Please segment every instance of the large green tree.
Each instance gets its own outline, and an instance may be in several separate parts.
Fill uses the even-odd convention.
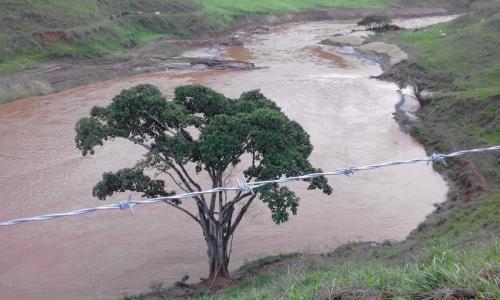
[[[82,118],[76,125],[76,143],[83,155],[94,154],[94,149],[105,141],[115,138],[124,138],[147,149],[144,157],[131,168],[123,169],[113,173],[105,173],[102,180],[93,188],[93,195],[102,200],[116,192],[132,191],[141,192],[146,197],[152,197],[173,195],[171,189],[187,193],[204,189],[194,175],[203,172],[211,179],[210,188],[224,186],[224,180],[235,166],[243,165],[244,173],[239,175],[247,181],[277,179],[283,176],[295,176],[317,171],[308,160],[313,148],[308,135],[298,123],[287,118],[277,105],[257,91],[243,93],[239,99],[231,99],[204,86],[183,86],[176,89],[174,101],[167,101],[156,87],[149,85],[140,85],[123,91],[106,107],[93,107],[89,118]],[[234,193],[221,192],[191,197],[197,205],[195,210],[186,208],[180,200],[169,200],[164,202],[185,213],[201,227],[208,249],[210,281],[229,278],[228,268],[231,238],[245,214],[255,199],[261,199],[270,209],[273,221],[279,224],[288,221],[290,213],[296,214],[300,199],[287,187],[276,184],[270,184],[250,190],[243,187]],[[308,179],[309,189],[319,189],[331,195],[332,189],[324,177]],[[146,170],[154,170],[156,174],[163,173],[173,186],[167,189],[163,180],[145,175]]]

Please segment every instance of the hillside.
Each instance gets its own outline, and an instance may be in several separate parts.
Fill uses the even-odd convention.
[[[42,61],[53,59],[78,59],[105,57],[112,60],[127,59],[129,50],[153,40],[161,38],[176,37],[182,38],[214,34],[229,30],[239,17],[267,14],[276,14],[301,11],[321,7],[356,8],[379,8],[417,5],[422,6],[448,6],[451,0],[427,0],[418,2],[406,0],[312,0],[305,1],[291,0],[228,1],[224,0],[151,0],[147,1],[117,0],[49,0],[45,1],[35,0],[0,0],[0,76],[38,67]]]
[[[500,40],[498,34],[500,27],[500,2],[495,2],[472,14],[466,15],[448,24],[441,24],[420,32],[408,32],[383,38],[397,44],[411,55],[410,61],[395,66],[386,73],[387,78],[397,78],[402,71],[408,68],[424,70],[426,87],[434,93],[428,105],[424,106],[419,113],[420,120],[415,124],[412,133],[418,139],[431,151],[442,152],[464,148],[500,144]],[[422,237],[442,240],[445,237],[454,243],[486,239],[492,235],[498,236],[500,232],[500,225],[498,221],[500,198],[500,161],[498,155],[477,156],[451,163],[450,167],[443,171],[455,185],[455,189],[450,196],[453,201],[452,208],[437,218],[433,224],[439,224],[437,229],[427,226],[422,226],[419,233],[412,235],[417,238]]]
[[[115,0],[101,1],[96,0],[74,1],[49,0],[51,1],[2,1],[0,12],[0,50],[0,74],[4,74],[36,67],[40,59],[53,58],[87,58],[111,55],[121,57],[125,50],[163,36],[189,36],[194,32],[201,34],[222,29],[214,17],[204,12],[201,6],[191,1],[164,0],[142,1],[119,1]]]

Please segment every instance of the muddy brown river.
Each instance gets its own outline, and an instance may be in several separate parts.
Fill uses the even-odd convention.
[[[290,118],[298,121],[310,135],[315,148],[311,158],[313,164],[326,170],[358,165],[426,156],[424,150],[414,139],[400,131],[392,116],[398,97],[396,85],[369,78],[382,72],[376,63],[330,52],[328,47],[319,47],[318,42],[331,35],[350,31],[355,26],[347,21],[288,25],[274,30],[269,34],[253,36],[245,47],[222,49],[227,57],[246,59],[269,68],[250,71],[163,72],[118,79],[42,97],[24,99],[0,106],[0,221],[55,212],[60,212],[104,204],[92,197],[91,190],[103,172],[130,166],[143,154],[142,149],[123,141],[114,141],[99,149],[94,156],[82,157],[74,143],[74,124],[80,118],[86,116],[93,105],[107,105],[120,90],[142,83],[156,84],[169,98],[176,86],[188,83],[205,84],[233,98],[250,89],[261,89],[264,94],[278,103]],[[170,284],[187,273],[194,280],[206,276],[207,267],[206,248],[199,228],[186,216],[164,205],[139,206],[132,217],[128,211],[107,211],[76,217],[0,228],[0,299],[117,299],[124,293],[146,292],[151,282],[160,281]],[[345,242],[359,240],[379,241],[404,239],[433,209],[433,204],[444,200],[447,189],[446,183],[429,165],[419,164],[358,173],[351,177],[337,176],[329,179],[334,189],[333,197],[304,189],[304,184],[291,184],[302,199],[298,215],[283,225],[273,225],[267,208],[259,202],[253,206],[244,223],[236,232],[231,264],[233,270],[246,261],[269,255],[294,251],[317,252],[328,251]],[[117,195],[105,203],[111,203],[125,199],[128,195]]]

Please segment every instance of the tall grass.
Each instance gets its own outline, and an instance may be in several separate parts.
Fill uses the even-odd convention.
[[[416,295],[423,297],[432,297],[437,293],[466,287],[474,289],[477,299],[498,299],[500,295],[500,244],[497,240],[485,245],[482,249],[457,251],[445,245],[429,248],[425,252],[419,263],[411,264],[391,265],[378,260],[373,260],[362,262],[342,262],[331,264],[319,261],[312,262],[305,256],[297,261],[295,265],[281,272],[277,273],[259,275],[244,285],[230,289],[219,294],[199,297],[202,299],[313,299],[319,295],[334,295],[339,292],[360,291],[367,293],[384,295],[393,298],[409,298]]]
[[[316,0],[310,0],[306,1],[300,0],[263,0],[243,1],[221,0],[196,0],[210,11],[232,16],[248,13],[279,13],[309,9],[320,6],[327,7],[352,8],[382,8],[399,3],[399,0]]]

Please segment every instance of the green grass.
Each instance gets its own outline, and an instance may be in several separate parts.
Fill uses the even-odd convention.
[[[69,57],[75,59],[90,58],[121,54],[134,47],[162,37],[175,36],[184,37],[192,35],[219,31],[223,29],[215,16],[205,12],[202,7],[193,1],[167,0],[136,1],[128,0],[112,0],[108,1],[88,0],[50,0],[46,1],[22,0],[3,3],[0,12],[0,74],[7,74],[36,67],[39,61],[52,58]],[[58,35],[55,39],[40,38],[40,34]]]
[[[306,1],[300,0],[264,0],[242,1],[220,0],[197,0],[198,3],[204,6],[207,10],[225,15],[234,16],[251,13],[273,13],[275,14],[287,12],[294,12],[322,6],[327,7],[352,8],[382,8],[399,3],[399,0],[310,0]]]
[[[288,254],[281,254],[273,256],[269,256],[245,263],[244,265],[239,268],[238,272],[245,273],[274,263],[285,260],[286,259],[295,258],[301,255],[298,253],[290,253]]]
[[[310,9],[321,6],[358,8],[375,7],[381,8],[397,4],[400,0],[268,0],[242,1],[214,0],[151,0],[145,1],[123,0],[21,0],[17,1],[3,1],[0,5],[0,76],[37,67],[45,59],[67,57],[78,59],[121,55],[129,49],[162,37],[176,36],[181,37],[215,33],[228,30],[236,18],[244,15],[249,16],[259,14],[277,14]],[[41,39],[39,35],[47,32],[59,34],[60,40],[54,41]]]
[[[500,1],[495,1],[474,12],[447,23],[432,26],[424,30],[390,34],[386,35],[383,40],[396,44],[409,53],[410,61],[414,62],[425,69],[432,85],[428,87],[436,93],[428,106],[423,108],[420,113],[421,119],[415,126],[414,135],[433,150],[446,151],[454,149],[500,144],[500,40],[498,33],[500,29]],[[500,169],[494,159],[471,159],[478,167],[479,172],[494,186],[499,185]],[[402,64],[393,67],[388,73],[396,74],[406,65]],[[443,80],[432,80],[432,78],[440,78]]]
[[[365,261],[344,261],[324,267],[314,267],[312,263],[306,259],[298,260],[295,266],[277,273],[259,275],[244,284],[215,295],[199,297],[202,299],[314,299],[320,295],[324,297],[344,291],[350,291],[361,290],[367,292],[383,294],[393,299],[407,299],[415,295],[430,297],[440,290],[451,290],[464,287],[473,288],[476,292],[476,297],[480,299],[494,299],[500,297],[500,245],[496,240],[478,249],[472,250],[456,250],[445,245],[427,248],[419,263],[391,265],[373,258]],[[322,265],[320,260],[316,265]]]
[[[460,6],[453,0],[427,0],[423,1],[403,0],[261,0],[245,1],[215,0],[150,0],[146,1],[124,0],[20,0],[16,1],[3,1],[0,5],[0,75],[3,75],[36,67],[44,59],[58,57],[70,57],[76,59],[116,55],[134,47],[162,37],[176,36],[181,37],[214,33],[228,30],[237,17],[264,14],[278,14],[301,11],[321,7],[356,8],[380,8],[405,5]],[[41,39],[36,34],[54,32],[61,35],[64,46],[58,45],[58,41],[49,41]]]
[[[462,207],[446,211],[433,222],[422,225],[402,244],[385,243],[370,250],[356,250],[358,244],[354,243],[343,246],[335,252],[352,253],[346,257],[332,261],[323,257],[298,257],[293,267],[276,272],[260,274],[242,284],[216,295],[203,295],[198,299],[314,299],[320,295],[325,296],[342,292],[359,290],[364,293],[375,293],[387,295],[392,299],[407,299],[417,294],[428,298],[440,290],[450,290],[466,287],[476,290],[476,297],[480,299],[498,299],[500,295],[500,222],[500,190],[492,196],[484,196]],[[268,257],[247,265],[244,269],[252,274],[251,269],[260,267],[262,262],[270,262],[279,261],[279,257]]]
[[[397,35],[391,40],[410,53],[413,58],[430,71],[445,73],[454,78],[452,82],[459,93],[465,91],[469,93],[479,90],[496,88],[496,92],[500,86],[500,58],[498,33],[500,29],[500,11],[489,17],[487,22],[481,22],[482,16],[463,17],[455,22],[433,26],[425,30],[414,32],[408,32],[402,35]]]

